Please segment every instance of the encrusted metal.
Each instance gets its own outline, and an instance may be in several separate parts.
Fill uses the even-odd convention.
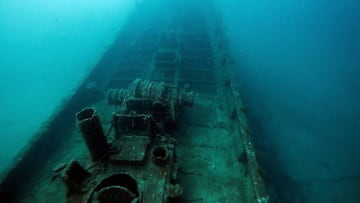
[[[140,202],[162,202],[166,202],[171,198],[176,198],[182,194],[182,187],[176,183],[177,172],[176,161],[176,139],[163,127],[170,119],[175,117],[174,111],[169,110],[175,107],[177,108],[193,103],[192,98],[183,95],[193,95],[192,91],[174,90],[163,83],[136,79],[127,90],[110,90],[108,94],[110,103],[117,103],[120,107],[119,111],[113,113],[111,125],[110,137],[105,137],[99,118],[94,108],[85,108],[76,114],[77,121],[93,161],[97,161],[95,168],[90,169],[90,173],[83,169],[78,162],[71,162],[69,169],[65,171],[64,180],[69,192],[67,198],[68,202],[85,201],[89,203],[94,202],[108,203],[113,202],[133,203]],[[92,180],[85,183],[85,178]],[[175,123],[175,118],[170,120]]]
[[[95,109],[91,108],[85,108],[76,114],[77,122],[77,124],[81,132],[87,146],[91,154],[91,156],[93,161],[98,161],[108,155],[109,149],[103,130],[100,120],[97,114],[96,113]]]
[[[109,104],[115,105],[119,105],[123,107],[122,112],[128,113],[132,111],[135,111],[139,113],[148,113],[152,114],[152,118],[158,123],[165,125],[175,122],[176,116],[176,110],[183,106],[192,106],[194,98],[194,92],[187,86],[184,88],[177,88],[172,85],[167,84],[163,82],[158,82],[146,80],[139,79],[135,79],[129,86],[127,89],[112,89],[108,90],[107,96]]]

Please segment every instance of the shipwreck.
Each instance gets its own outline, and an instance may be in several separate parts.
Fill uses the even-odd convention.
[[[131,203],[190,202],[268,202],[268,196],[256,157],[255,149],[247,126],[245,113],[236,84],[231,56],[222,24],[220,15],[211,1],[201,1],[191,2],[183,1],[152,0],[140,2],[113,43],[79,88],[49,122],[47,127],[37,135],[1,180],[0,193],[2,202],[91,202],[110,203],[114,202]]]

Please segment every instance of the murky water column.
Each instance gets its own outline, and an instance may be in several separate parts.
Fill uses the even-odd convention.
[[[360,28],[358,23],[360,7],[356,1],[299,1],[243,1],[239,2],[229,1],[221,1],[219,5],[223,10],[225,24],[235,54],[234,60],[238,67],[240,85],[243,99],[250,109],[248,113],[253,129],[253,133],[258,139],[258,145],[263,152],[262,160],[268,175],[268,182],[275,191],[273,197],[278,201],[321,202],[339,202],[359,200],[360,183],[359,178],[360,158],[353,155],[359,153],[358,144],[360,140],[355,134],[359,134],[359,95],[356,91],[360,88],[358,68],[360,64],[359,54],[360,50],[359,36]]]

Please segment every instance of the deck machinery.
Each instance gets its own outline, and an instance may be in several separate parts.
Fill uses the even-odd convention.
[[[251,140],[239,94],[236,90],[232,71],[233,65],[220,17],[212,1],[201,1],[149,0],[139,2],[136,9],[131,15],[117,38],[77,91],[33,140],[6,174],[1,178],[0,193],[2,202],[99,202],[104,203],[117,202],[132,203],[189,202],[268,202],[268,198],[257,161],[254,147]]]
[[[56,169],[57,172],[63,171],[60,176],[67,188],[67,202],[122,202],[126,203],[137,202],[167,202],[180,196],[184,190],[177,182],[176,140],[171,134],[175,121],[175,110],[185,105],[193,105],[193,91],[186,89],[180,89],[167,85],[163,82],[156,82],[137,79],[126,89],[110,89],[107,94],[109,104],[119,105],[119,110],[113,113],[109,132],[106,137],[99,117],[94,108],[85,108],[76,114],[77,123],[93,161],[96,167],[89,170],[82,167],[77,161],[73,161]]]

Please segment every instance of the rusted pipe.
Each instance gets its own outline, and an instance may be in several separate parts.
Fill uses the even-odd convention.
[[[107,156],[109,151],[109,147],[105,136],[104,135],[103,129],[99,118],[97,114],[96,113],[95,109],[91,108],[85,108],[76,114],[77,122],[79,128],[81,132],[87,146],[89,150],[93,161],[98,161]]]

